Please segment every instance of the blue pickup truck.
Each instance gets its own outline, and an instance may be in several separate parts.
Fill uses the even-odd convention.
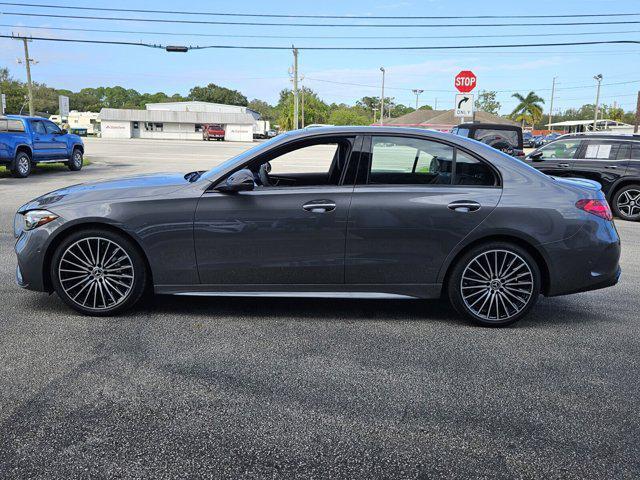
[[[78,171],[83,167],[84,144],[79,136],[68,133],[49,120],[43,118],[12,115],[0,116],[0,165],[5,165],[15,177],[22,178],[28,177],[34,166],[39,163],[65,163],[71,171]]]

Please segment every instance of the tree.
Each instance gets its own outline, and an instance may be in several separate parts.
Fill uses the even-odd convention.
[[[429,105],[425,104],[425,105],[420,106],[418,110],[433,110],[433,107]]]
[[[496,115],[498,115],[501,105],[496,99],[497,91],[492,91],[482,90],[478,95],[478,97],[475,102],[475,106],[476,110],[479,110]]]
[[[306,125],[316,123],[327,123],[329,115],[329,106],[319,98],[317,94],[307,87],[304,87],[304,116]],[[278,123],[281,128],[287,130],[294,129],[294,96],[292,90],[285,89],[280,92],[280,97],[277,107],[276,105]],[[300,91],[299,102],[299,121],[301,121],[302,113],[302,91]]]
[[[8,68],[0,68],[0,93],[6,94],[6,113],[18,114],[26,104],[27,89],[25,85],[11,77]]]
[[[519,102],[511,114],[511,117],[515,120],[522,123],[523,127],[527,122],[532,126],[542,118],[543,112],[541,103],[544,103],[544,99],[538,96],[532,91],[525,97],[518,93],[514,93],[512,97],[516,98]]]
[[[277,113],[275,107],[262,100],[257,99],[253,99],[248,103],[247,107],[259,113],[262,119],[272,121],[276,119]]]
[[[247,98],[243,94],[236,90],[233,90],[211,83],[204,87],[195,86],[189,91],[188,100],[226,104],[231,105],[247,106],[248,102]]]
[[[412,112],[416,110],[412,107],[406,106],[402,104],[396,104],[398,105],[393,105],[390,111],[390,114],[391,118],[396,118]]]
[[[365,110],[360,107],[354,107],[340,106],[337,108],[332,110],[327,123],[334,125],[370,125],[370,119]]]

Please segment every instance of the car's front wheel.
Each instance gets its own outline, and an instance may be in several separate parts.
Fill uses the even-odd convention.
[[[78,148],[74,148],[73,152],[71,157],[67,163],[69,170],[74,171],[78,171],[82,169],[83,163],[83,152]]]
[[[145,262],[138,248],[128,239],[122,235],[108,230],[90,229],[79,231],[64,239],[53,254],[50,273],[53,286],[56,292],[63,301],[80,313],[96,316],[104,316],[117,314],[131,307],[141,299],[147,284],[147,272]]]
[[[640,185],[628,185],[617,191],[613,199],[613,205],[614,214],[621,219],[633,221],[640,221]]]
[[[512,324],[527,314],[536,302],[540,293],[541,283],[540,271],[536,262],[526,250],[514,244],[503,242],[491,242],[473,248],[462,256],[453,268],[449,278],[447,288],[450,301],[457,311],[477,324],[484,326],[504,326]]]

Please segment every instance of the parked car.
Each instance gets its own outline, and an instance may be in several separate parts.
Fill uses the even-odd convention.
[[[278,133],[276,130],[272,129],[271,129],[267,131],[266,136],[268,138],[272,138],[278,135]]]
[[[292,131],[266,141],[205,172],[151,175],[77,185],[46,194],[20,207],[14,219],[18,284],[30,290],[55,292],[71,307],[87,315],[111,315],[133,306],[148,288],[159,294],[210,296],[393,298],[449,298],[456,310],[478,324],[496,326],[508,325],[528,314],[540,295],[554,296],[607,287],[618,282],[620,243],[606,200],[598,184],[587,180],[554,179],[493,148],[462,137],[434,131],[379,126],[319,128]],[[313,165],[295,163],[312,155]]]
[[[561,136],[561,134],[555,133],[550,133],[542,137],[541,141],[541,145],[543,145],[556,140],[557,139]]]
[[[533,141],[534,145],[533,146],[534,148],[538,148],[543,145],[543,142],[544,136],[540,135],[537,135],[533,137]]]
[[[523,135],[523,147],[526,148],[535,148],[535,136],[530,132],[524,132]]]
[[[524,161],[542,172],[557,177],[573,177],[589,179],[599,183],[616,216],[622,219],[634,221],[640,221],[640,135],[602,134],[578,134],[565,135],[553,142],[549,143],[529,154]]]
[[[524,158],[524,148],[522,128],[519,126],[473,122],[458,125],[452,129],[451,133],[465,137],[475,139],[507,154],[519,158]]]
[[[212,139],[217,140],[224,140],[225,136],[225,131],[223,126],[219,124],[211,124],[203,126],[203,140],[208,141]]]
[[[79,136],[68,133],[49,120],[44,118],[13,115],[0,116],[0,165],[5,165],[16,178],[24,178],[29,176],[34,166],[39,163],[65,163],[71,171],[79,171],[83,165],[84,144]]]

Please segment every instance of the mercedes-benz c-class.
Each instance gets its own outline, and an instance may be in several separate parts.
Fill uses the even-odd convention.
[[[619,279],[620,241],[606,200],[597,182],[550,177],[510,156],[471,139],[425,130],[387,127],[324,127],[281,134],[211,169],[183,174],[154,174],[76,185],[48,193],[22,206],[15,216],[17,283],[27,289],[58,294],[71,308],[88,315],[112,315],[131,308],[147,290],[166,295],[385,298],[448,298],[458,312],[480,325],[508,325],[528,314],[540,295],[554,296],[613,286]]]

